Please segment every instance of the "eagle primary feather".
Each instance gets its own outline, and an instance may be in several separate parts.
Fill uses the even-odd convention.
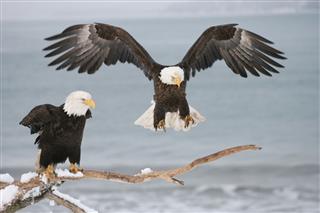
[[[216,60],[224,60],[227,65],[235,74],[239,74],[243,77],[247,77],[246,70],[255,76],[259,76],[259,72],[266,75],[271,76],[270,72],[278,73],[277,70],[270,66],[271,65],[282,68],[284,67],[267,56],[269,56],[280,59],[286,59],[282,56],[282,52],[269,46],[272,42],[261,36],[243,29],[235,27],[238,24],[230,24],[228,25],[221,25],[208,28],[199,38],[188,51],[182,60],[178,65],[184,68],[186,74],[186,78],[190,79],[190,71],[193,77],[196,72],[211,67]]]
[[[105,24],[90,24],[76,25],[68,28],[59,34],[45,39],[51,41],[51,40],[64,39],[45,48],[44,50],[53,50],[45,56],[48,57],[55,56],[64,52],[64,54],[60,56],[49,64],[50,66],[60,64],[57,69],[67,68],[67,70],[72,70],[79,67],[79,73],[86,72],[91,74],[98,70],[103,63],[107,65],[116,64],[118,60],[122,63],[128,62],[135,65],[142,70],[143,70],[145,75],[150,79],[152,78],[152,68],[155,63],[151,56],[147,52],[131,35],[121,28]]]

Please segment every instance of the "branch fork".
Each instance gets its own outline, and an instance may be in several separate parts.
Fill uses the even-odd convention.
[[[0,212],[14,212],[25,207],[33,204],[45,198],[55,201],[57,204],[62,205],[72,211],[81,213],[86,212],[98,212],[86,206],[79,201],[58,191],[57,187],[67,181],[75,181],[81,179],[88,179],[107,180],[116,182],[136,184],[151,181],[157,179],[161,179],[167,182],[183,186],[185,182],[176,178],[176,177],[186,173],[203,164],[208,163],[229,155],[248,150],[260,150],[261,148],[255,145],[244,145],[225,149],[221,151],[199,158],[184,166],[173,169],[161,171],[153,171],[148,168],[135,175],[130,175],[105,171],[85,170],[81,173],[74,174],[69,172],[66,170],[56,169],[57,176],[49,179],[47,179],[45,175],[41,174],[33,177],[28,180],[20,181],[16,180],[12,182],[0,182],[0,188],[1,198],[7,198],[10,196],[14,197],[11,200],[1,199],[0,206]]]

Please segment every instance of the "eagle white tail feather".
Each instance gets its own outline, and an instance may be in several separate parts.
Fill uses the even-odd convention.
[[[194,120],[194,124],[190,124],[186,129],[184,120],[180,118],[179,114],[179,110],[178,112],[168,112],[166,113],[165,122],[166,123],[165,127],[168,128],[172,128],[176,131],[188,131],[193,127],[197,126],[199,122],[203,122],[205,121],[205,117],[204,117],[195,109],[189,105],[190,113],[190,114]],[[152,104],[134,123],[135,125],[139,125],[145,128],[155,131],[155,129],[153,123],[153,119],[155,103],[153,101]]]

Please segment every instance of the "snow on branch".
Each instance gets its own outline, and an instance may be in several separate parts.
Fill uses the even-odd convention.
[[[133,184],[142,183],[156,179],[161,179],[173,184],[184,185],[183,181],[175,177],[186,173],[199,166],[216,160],[223,157],[239,152],[247,150],[257,150],[262,148],[252,145],[245,145],[226,149],[195,160],[184,166],[173,169],[161,171],[154,171],[149,168],[144,169],[139,173],[134,175],[130,175],[105,171],[87,170],[75,174],[71,173],[67,170],[58,169],[55,171],[57,175],[49,180],[42,174],[38,175],[32,172],[27,173],[22,175],[20,181],[14,181],[10,175],[6,174],[0,176],[0,211],[9,212],[13,212],[35,203],[44,198],[50,199],[74,212],[98,212],[84,205],[78,200],[62,193],[57,190],[57,187],[66,181],[85,179],[92,179],[107,180],[116,182],[129,183]]]
[[[52,191],[46,194],[46,198],[47,198],[54,201],[54,202],[67,208],[71,210],[73,211],[71,212],[82,213],[88,212],[93,213],[98,213],[97,211],[88,207],[83,204],[78,200],[66,194],[62,193],[59,191],[58,191],[56,186],[54,186],[53,188],[52,186]]]

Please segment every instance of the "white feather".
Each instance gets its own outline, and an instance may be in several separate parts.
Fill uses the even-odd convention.
[[[75,91],[71,93],[67,96],[63,109],[70,117],[71,115],[80,116],[85,115],[89,107],[88,105],[84,104],[84,99],[91,99],[91,95],[87,92],[83,91]]]
[[[183,70],[179,67],[177,66],[173,66],[171,67],[166,67],[162,69],[160,73],[160,77],[159,77],[163,84],[164,83],[170,85],[174,85],[176,84],[174,80],[175,77],[178,77],[182,80],[180,81],[184,81],[184,74]]]
[[[191,106],[189,104],[190,114],[194,120],[194,124],[190,124],[186,129],[184,120],[180,118],[179,111],[175,112],[168,112],[166,113],[165,122],[165,127],[168,128],[172,128],[176,131],[188,131],[193,127],[197,126],[200,122],[204,122],[206,119],[195,109]],[[155,131],[153,124],[154,118],[153,120],[155,103],[153,101],[152,104],[134,123],[135,125],[139,125],[147,129],[149,129]]]

